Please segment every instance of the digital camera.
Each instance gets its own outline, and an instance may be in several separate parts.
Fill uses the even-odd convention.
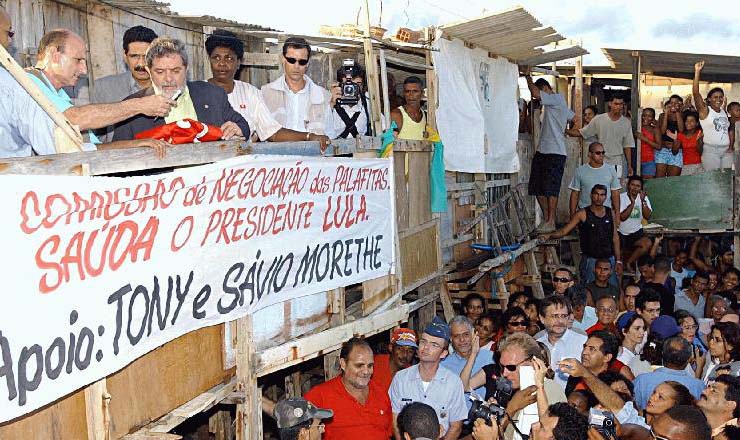
[[[344,59],[342,67],[343,77],[340,85],[341,89],[341,97],[336,100],[339,105],[356,105],[360,99],[361,89],[359,85],[352,81],[353,74],[355,71],[355,63],[353,59]]]

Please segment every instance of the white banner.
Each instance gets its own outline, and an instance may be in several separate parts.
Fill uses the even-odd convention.
[[[394,273],[393,167],[388,159],[311,158],[283,156],[245,156],[213,164],[148,177],[0,176],[2,248],[0,256],[6,300],[0,314],[0,423],[25,414],[112,373],[151,350],[190,331],[241,317],[268,305]]]

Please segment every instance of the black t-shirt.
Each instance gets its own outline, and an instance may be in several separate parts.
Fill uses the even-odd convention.
[[[661,315],[673,315],[674,311],[675,303],[675,293],[668,288],[662,284],[652,282],[648,282],[643,284],[643,288],[649,288],[654,290],[660,294]]]

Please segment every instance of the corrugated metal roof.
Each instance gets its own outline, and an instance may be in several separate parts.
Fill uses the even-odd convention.
[[[609,61],[615,73],[622,73],[631,74],[633,60],[632,55],[633,51],[639,54],[641,62],[641,72],[658,76],[693,79],[694,73],[694,64],[700,60],[705,60],[705,65],[701,75],[702,81],[731,83],[732,82],[740,82],[740,57],[721,55],[641,50],[603,48],[603,52]]]
[[[522,7],[517,7],[506,11],[490,14],[471,20],[440,26],[444,36],[459,39],[483,49],[494,55],[504,57],[520,64],[533,65],[565,59],[587,54],[587,51],[577,46],[570,47],[563,51],[556,51],[546,52],[542,47],[566,39],[551,27],[545,27],[533,16]]]
[[[237,30],[251,30],[274,31],[274,29],[257,25],[242,23],[232,20],[220,18],[208,15],[197,16],[185,15],[181,15],[176,12],[170,10],[170,4],[153,0],[99,0],[96,2],[106,5],[131,10],[138,10],[158,14],[169,17],[179,18],[196,25],[217,27],[224,28],[234,28]]]

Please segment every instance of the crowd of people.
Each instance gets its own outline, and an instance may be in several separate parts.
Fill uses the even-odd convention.
[[[393,331],[385,354],[375,352],[365,339],[354,337],[343,345],[340,356],[341,376],[314,387],[303,398],[320,415],[304,418],[301,430],[278,420],[283,440],[301,438],[362,439],[588,440],[605,439],[720,440],[740,438],[740,318],[737,307],[740,296],[739,271],[731,266],[732,251],[699,239],[686,243],[669,239],[666,253],[639,259],[640,276],[626,281],[627,285],[611,284],[611,266],[605,258],[596,260],[591,281],[586,281],[564,266],[554,271],[551,290],[541,300],[524,291],[511,294],[505,310],[489,308],[485,298],[474,292],[462,301],[461,314],[446,322],[436,316],[419,335],[405,327]],[[715,249],[715,253],[701,255],[698,250]],[[309,437],[310,431],[321,432],[323,437]]]
[[[69,121],[80,129],[84,140],[82,147],[85,151],[139,147],[151,147],[161,158],[176,139],[167,136],[172,131],[161,128],[175,124],[188,135],[199,140],[203,127],[190,121],[217,128],[220,138],[225,140],[251,138],[256,141],[318,141],[323,152],[333,139],[371,134],[364,69],[357,63],[338,69],[336,81],[328,89],[317,84],[306,74],[311,58],[311,47],[305,39],[290,37],[282,45],[281,59],[284,75],[259,88],[237,79],[244,57],[244,44],[233,32],[217,29],[205,40],[205,49],[210,61],[212,77],[190,80],[188,51],[182,41],[157,34],[145,26],[134,26],[124,33],[122,42],[123,58],[128,68],[126,72],[95,79],[89,104],[77,106],[65,89],[74,88],[87,72],[86,42],[70,29],[53,29],[40,39],[35,66],[25,72],[36,86]],[[55,122],[6,69],[0,70],[0,157],[23,157],[56,153]],[[400,139],[423,139],[426,132],[426,116],[421,106],[424,85],[419,77],[409,76],[403,83],[403,98],[391,92],[391,118],[396,125],[396,133]],[[8,50],[14,35],[10,15],[0,6],[0,44]],[[354,102],[343,94],[342,83],[348,81],[358,85]]]

